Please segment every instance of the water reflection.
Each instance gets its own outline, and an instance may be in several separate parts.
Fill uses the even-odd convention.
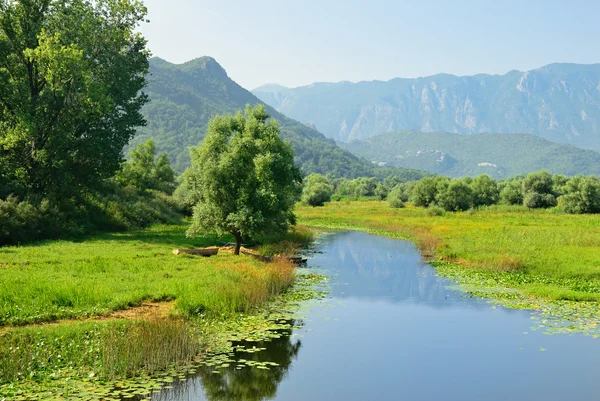
[[[373,236],[358,232],[341,232],[323,238],[321,246],[327,250],[327,254],[315,260],[337,278],[331,292],[335,298],[353,298],[399,302],[425,303],[435,307],[447,307],[462,294],[446,289],[452,283],[439,277],[434,270],[424,262],[414,244],[408,242]]]
[[[152,400],[165,401],[181,400],[238,401],[260,401],[274,398],[277,393],[278,386],[285,377],[292,363],[297,357],[302,344],[300,340],[292,341],[292,330],[281,330],[281,337],[267,342],[245,344],[249,349],[253,346],[266,349],[262,351],[252,353],[244,352],[235,352],[232,359],[259,362],[272,362],[278,366],[270,364],[266,370],[254,367],[245,367],[237,370],[237,364],[233,363],[226,369],[221,369],[219,374],[213,373],[214,367],[202,366],[198,368],[196,377],[185,382],[180,383],[172,389],[166,390]]]
[[[308,267],[320,267],[333,276],[331,297],[310,311],[304,320],[307,326],[293,333],[303,338],[301,344],[286,336],[265,345],[267,351],[237,356],[250,360],[278,362],[279,366],[269,370],[228,368],[223,375],[211,374],[212,369],[202,369],[197,377],[152,399],[163,401],[210,401],[217,400],[240,401],[272,399],[283,401],[362,401],[367,400],[390,401],[408,400],[413,401],[449,400],[476,401],[536,400],[553,401],[598,399],[599,390],[597,362],[600,358],[600,343],[596,339],[580,336],[549,336],[531,330],[531,312],[492,307],[483,300],[466,298],[460,292],[446,288],[453,283],[437,276],[435,270],[424,263],[413,244],[354,232],[344,232],[323,238],[318,245],[320,252],[311,256]]]

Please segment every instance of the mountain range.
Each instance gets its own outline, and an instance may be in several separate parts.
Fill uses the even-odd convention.
[[[544,169],[556,174],[575,175],[579,174],[600,175],[600,153],[594,151],[581,149],[567,144],[558,144],[530,134],[493,134],[463,135],[454,133],[436,132],[427,133],[414,131],[402,131],[383,134],[366,139],[339,144],[359,156],[364,157],[378,165],[416,168],[451,177],[473,176],[484,174],[500,179]]]
[[[153,58],[150,62],[150,73],[145,91],[149,96],[150,102],[144,106],[143,112],[148,124],[140,128],[130,147],[150,139],[154,141],[159,152],[167,152],[176,171],[181,172],[190,164],[189,147],[198,145],[205,136],[209,120],[217,114],[234,113],[245,108],[247,104],[254,105],[262,102],[251,93],[230,79],[225,70],[211,57],[202,57],[183,64],[173,64],[159,58]],[[280,122],[282,137],[290,142],[294,149],[296,164],[307,173],[316,172],[341,177],[398,175],[406,179],[417,179],[426,174],[421,171],[390,169],[379,169],[369,162],[337,146],[335,142],[314,129],[284,116],[268,105],[267,112]]]
[[[600,64],[585,65],[573,64],[552,64],[528,72],[512,71],[504,75],[491,75],[457,76],[444,74],[412,79],[397,78],[387,81],[320,83],[294,88],[271,84],[257,88],[253,92],[257,97],[283,114],[314,127],[330,138],[344,142],[369,138],[387,132],[403,130],[414,130],[428,132],[442,131],[461,134],[496,133],[525,133],[537,135],[548,140],[600,151]]]

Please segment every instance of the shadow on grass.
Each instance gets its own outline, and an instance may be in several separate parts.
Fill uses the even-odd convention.
[[[17,246],[0,247],[0,254],[15,253],[18,247],[43,247],[57,242],[78,244],[80,243],[111,242],[120,243],[124,242],[137,243],[152,245],[168,245],[180,248],[192,248],[197,247],[220,246],[224,242],[229,242],[234,240],[233,236],[227,235],[220,237],[215,234],[210,234],[200,237],[194,237],[190,238],[186,236],[186,231],[188,227],[187,223],[182,222],[178,224],[160,225],[152,226],[147,228],[128,231],[119,231],[95,233],[83,236],[63,239],[48,239]]]

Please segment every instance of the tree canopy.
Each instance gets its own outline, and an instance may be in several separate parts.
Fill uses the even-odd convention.
[[[139,0],[28,0],[18,1],[0,0],[0,142],[0,182],[8,182],[25,193],[32,193],[45,196],[71,194],[84,187],[92,186],[104,178],[112,176],[120,166],[123,148],[134,135],[137,127],[145,123],[140,111],[147,98],[142,92],[148,67],[148,54],[145,38],[135,30],[146,14],[146,9]]]
[[[278,122],[270,118],[262,104],[254,107],[247,106],[244,114],[216,116],[210,121],[206,137],[200,146],[191,149],[192,166],[185,176],[189,187],[196,191],[197,204],[194,208],[193,223],[187,235],[194,235],[199,232],[216,232],[221,235],[227,233],[233,235],[236,240],[235,254],[239,254],[242,238],[254,237],[282,232],[295,222],[293,208],[296,195],[296,185],[302,181],[301,171],[294,166],[294,157],[292,147],[280,138],[280,130]]]

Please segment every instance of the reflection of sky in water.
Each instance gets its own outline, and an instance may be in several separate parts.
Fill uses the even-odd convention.
[[[450,400],[464,401],[495,400],[595,400],[600,398],[597,362],[600,356],[600,341],[588,337],[560,335],[550,336],[531,331],[531,313],[491,307],[481,300],[462,298],[460,293],[446,288],[451,283],[436,276],[433,269],[422,263],[418,252],[411,243],[387,239],[356,232],[333,234],[321,240],[319,251],[309,262],[309,266],[318,266],[336,277],[332,282],[332,298],[310,312],[304,328],[296,333],[301,339],[301,348],[296,337],[282,340],[256,357],[282,362],[280,370],[271,373],[271,377],[244,377],[245,385],[254,391],[246,393],[238,388],[232,401],[270,399],[285,401]],[[200,385],[200,378],[166,394],[160,400],[179,401],[228,399],[206,396]],[[244,387],[244,381],[225,378],[221,383]],[[262,380],[269,383],[261,397],[256,391]]]

